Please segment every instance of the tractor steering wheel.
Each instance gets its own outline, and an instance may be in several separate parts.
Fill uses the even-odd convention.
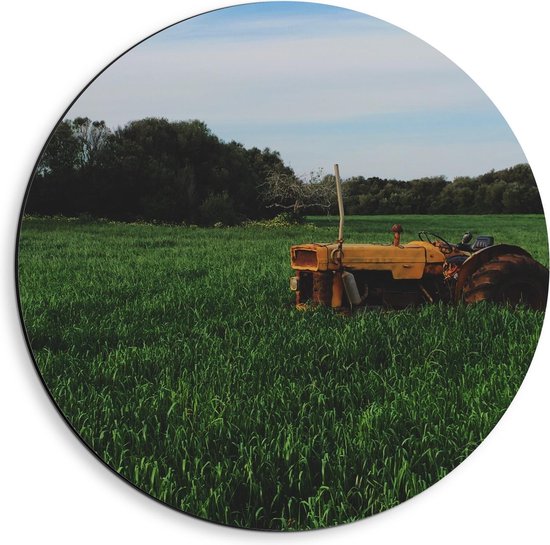
[[[444,253],[449,253],[453,250],[454,246],[443,238],[437,234],[425,231],[421,231],[418,233],[420,240],[424,241],[425,236],[426,241],[435,246],[436,246],[435,240],[441,241],[442,245],[443,246],[439,246]]]

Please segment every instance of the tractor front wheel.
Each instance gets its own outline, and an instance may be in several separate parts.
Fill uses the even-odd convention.
[[[468,304],[485,301],[507,304],[512,306],[523,305],[538,310],[545,310],[548,293],[549,271],[530,257],[517,254],[504,254],[497,256],[474,271],[464,286],[462,294],[463,301]]]

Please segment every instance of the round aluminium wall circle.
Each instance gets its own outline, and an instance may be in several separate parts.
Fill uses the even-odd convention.
[[[493,288],[493,276],[533,269],[543,280],[519,297],[543,302],[544,271],[532,262],[548,263],[544,218],[530,168],[504,120],[476,85],[444,57],[415,38],[374,18],[327,6],[278,3],[229,8],[180,23],[140,43],[98,76],[72,105],[49,139],[32,178],[24,208],[18,257],[18,282],[23,320],[37,367],[57,407],[86,444],[111,468],[147,494],[189,514],[225,524],[249,528],[298,530],[343,524],[387,509],[426,489],[461,462],[492,429],[516,393],[535,349],[544,313],[491,301],[476,305],[453,305],[444,291],[452,288],[452,274],[434,288],[407,277],[404,284],[389,282],[369,265],[355,272],[360,289],[372,299],[355,313],[343,299],[343,311],[316,306],[299,313],[288,290],[289,246],[306,242],[334,242],[338,219],[325,217],[334,205],[330,191],[332,162],[339,162],[347,191],[346,242],[388,244],[395,214],[405,227],[404,241],[417,240],[415,230],[433,231],[457,244],[466,229],[520,249],[493,256],[474,270],[470,292],[486,299],[502,292],[506,279]],[[307,295],[308,271],[303,273],[300,291]],[[274,217],[274,209],[292,211]]]

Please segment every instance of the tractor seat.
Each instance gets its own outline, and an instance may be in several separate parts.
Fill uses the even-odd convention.
[[[476,239],[472,246],[472,250],[475,252],[481,250],[490,246],[494,245],[494,237],[485,235],[479,235]]]

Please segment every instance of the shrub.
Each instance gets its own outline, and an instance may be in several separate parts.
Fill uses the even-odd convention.
[[[265,220],[247,221],[242,225],[249,227],[277,228],[280,227],[291,227],[300,225],[306,228],[316,228],[311,224],[306,224],[303,217],[290,212],[283,212],[272,218]]]
[[[207,197],[199,207],[200,224],[210,226],[221,223],[228,226],[234,225],[239,222],[239,216],[234,208],[234,204],[230,196],[225,192],[218,194],[213,194]]]

